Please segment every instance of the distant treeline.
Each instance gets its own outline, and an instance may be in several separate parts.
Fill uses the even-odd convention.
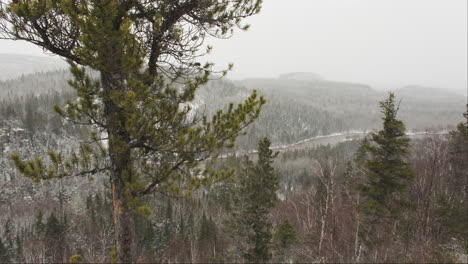
[[[259,89],[260,93],[266,96],[267,102],[259,118],[238,141],[237,149],[251,149],[261,137],[269,135],[274,145],[284,145],[320,135],[353,130],[369,130],[377,128],[380,122],[379,113],[375,103],[385,97],[385,93],[374,90],[367,86],[354,84],[323,81],[301,81],[292,79],[266,80],[235,82],[227,80],[212,81],[198,91],[193,107],[199,113],[214,114],[217,109],[224,108],[230,102],[240,102],[249,95],[251,89]],[[71,75],[66,70],[53,72],[27,75],[14,80],[0,82],[0,120],[21,120],[24,128],[33,133],[45,130],[50,131],[59,129],[65,124],[53,111],[53,104],[63,105],[67,100],[76,100],[75,92],[66,84]],[[396,92],[397,98],[402,99],[399,114],[410,130],[441,129],[461,121],[465,100],[462,96],[428,88],[428,92],[424,93],[424,87],[409,87]]]

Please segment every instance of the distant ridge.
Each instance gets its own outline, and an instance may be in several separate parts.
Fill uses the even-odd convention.
[[[429,87],[418,85],[409,85],[395,90],[396,93],[401,96],[416,96],[426,98],[432,98],[439,99],[439,100],[443,98],[448,97],[460,96],[461,95],[453,91],[445,89],[433,87]]]
[[[23,75],[39,72],[45,72],[68,68],[67,67],[67,64],[56,56],[38,56],[18,54],[0,54],[0,80],[14,79]]]
[[[290,73],[281,74],[278,79],[288,80],[292,80],[311,81],[323,81],[324,79],[323,77],[318,74],[310,72],[294,72]]]
[[[236,103],[241,102],[250,94],[250,90],[257,89],[259,94],[265,96],[267,103],[264,107],[259,119],[254,125],[246,136],[241,139],[238,145],[240,149],[251,149],[260,137],[267,135],[271,138],[274,145],[288,145],[300,141],[320,136],[359,130],[360,131],[377,129],[381,123],[381,115],[378,109],[378,102],[388,96],[386,92],[373,89],[367,85],[326,80],[320,81],[306,81],[293,79],[265,78],[240,81],[215,80],[200,88],[197,92],[196,99],[191,106],[195,110],[210,116],[230,103]],[[465,111],[466,97],[449,93],[436,89],[421,87],[408,87],[396,92],[397,99],[402,99],[399,116],[406,123],[408,130],[423,131],[429,128],[444,128],[448,125],[453,125],[463,121],[462,113]],[[14,80],[0,81],[0,101],[5,100],[10,102],[21,101],[33,94],[50,96],[56,91],[63,94],[68,93],[72,99],[73,90],[66,84],[71,74],[66,70],[58,70],[53,72],[43,73],[26,74]]]

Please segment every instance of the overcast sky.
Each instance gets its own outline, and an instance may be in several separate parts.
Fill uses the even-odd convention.
[[[229,77],[235,79],[255,77],[275,77],[284,72],[315,72],[330,80],[350,81],[370,84],[378,88],[393,88],[409,84],[425,85],[445,88],[467,94],[467,0],[280,0],[264,0],[262,13],[248,20],[252,27],[248,32],[239,32],[229,40],[209,40],[214,47],[213,54],[208,58],[219,66],[232,62],[235,66]],[[39,55],[43,51],[24,43],[0,41],[0,53],[23,53]]]

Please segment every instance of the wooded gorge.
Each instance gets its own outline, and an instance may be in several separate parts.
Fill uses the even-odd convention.
[[[34,51],[55,55],[68,63],[68,71],[61,70],[62,61],[24,55],[0,55],[0,120],[0,262],[11,263],[438,263],[468,262],[468,108],[466,95],[455,91],[467,81],[459,75],[461,51],[454,52],[463,41],[438,38],[421,43],[418,38],[439,29],[411,13],[407,21],[397,18],[399,23],[389,23],[384,19],[407,11],[406,5],[399,8],[373,7],[377,15],[367,20],[375,1],[344,8],[333,3],[324,8],[317,23],[331,28],[311,42],[322,26],[303,24],[315,18],[312,8],[302,8],[298,5],[315,5],[323,1],[298,1],[280,6],[281,14],[273,15],[275,25],[254,34],[260,37],[244,46],[234,45],[238,55],[247,55],[245,66],[252,76],[262,71],[270,76],[282,69],[310,69],[315,67],[337,73],[337,80],[373,80],[375,75],[388,84],[403,83],[450,84],[450,90],[419,85],[396,85],[378,90],[364,84],[330,80],[310,72],[285,73],[276,78],[226,79],[226,74],[235,71],[231,62],[220,68],[210,61],[213,49],[210,44],[250,29],[250,17],[259,14],[264,4],[273,6],[280,1],[244,0],[0,0],[0,48],[20,40]],[[425,49],[435,43],[446,48],[437,55]],[[455,33],[455,25],[444,26],[440,35]],[[445,8],[417,8],[417,13],[437,10],[437,17]],[[322,43],[323,54],[335,50],[327,56],[315,53],[316,43]],[[364,15],[350,11],[365,6]],[[231,50],[217,59],[229,60]],[[414,20],[425,26],[414,31]],[[283,68],[282,63],[294,62]]]
[[[260,219],[272,223],[266,230],[271,234],[267,249],[270,255],[262,261],[283,262],[385,262],[458,262],[467,248],[466,235],[466,176],[467,134],[466,125],[461,124],[448,134],[431,134],[411,140],[407,161],[415,175],[401,195],[411,206],[403,210],[389,232],[385,226],[377,226],[374,232],[380,237],[369,244],[364,239],[363,231],[368,227],[360,208],[365,199],[356,187],[358,182],[365,182],[366,174],[360,154],[362,142],[359,138],[333,144],[285,149],[272,159],[273,175],[279,183],[274,189],[278,198]],[[111,196],[106,187],[109,183],[102,174],[84,178],[63,178],[35,183],[19,175],[12,165],[8,154],[18,152],[23,157],[33,157],[55,147],[67,154],[86,134],[86,128],[64,122],[51,110],[51,105],[76,98],[64,82],[68,75],[65,71],[27,76],[1,84],[11,88],[2,105],[1,170],[2,252],[2,261],[29,262],[66,262],[73,256],[74,261],[93,262],[108,262],[112,260],[113,235]],[[135,215],[136,248],[137,262],[243,262],[246,248],[253,246],[247,236],[239,235],[239,223],[233,223],[234,216],[243,211],[238,205],[244,191],[239,190],[239,181],[245,173],[245,156],[228,154],[228,156],[209,163],[215,168],[238,168],[234,176],[222,182],[200,189],[187,198],[172,197],[157,193],[145,198],[144,203],[151,211],[151,215]],[[270,98],[274,107],[265,107],[263,114],[248,134],[240,139],[239,151],[245,151],[270,128],[261,126],[281,126],[281,120],[289,120],[290,124],[304,122],[303,134],[280,132],[272,135],[288,134],[290,141],[278,136],[273,146],[299,141],[319,134],[306,129],[310,124],[301,119],[294,108],[280,107],[288,104],[272,94]],[[226,100],[236,101],[249,92],[231,82],[216,81],[201,89],[196,101],[199,109],[209,112],[214,111],[202,105],[203,101],[211,101],[214,110]],[[36,95],[26,96],[26,87],[35,87]],[[380,118],[377,102],[374,102],[376,120]],[[319,112],[310,115],[311,119],[322,120]],[[401,106],[403,112],[405,108],[404,103],[412,97],[404,97]],[[413,108],[419,107],[422,111],[433,111],[417,104]],[[280,112],[286,119],[274,119]],[[257,154],[249,154],[255,164]],[[347,132],[336,128],[329,132]],[[217,91],[222,97],[210,96]],[[315,126],[320,127],[321,122],[314,122]],[[435,125],[427,122],[426,127]]]

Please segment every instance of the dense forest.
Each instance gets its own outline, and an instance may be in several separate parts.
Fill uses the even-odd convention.
[[[362,210],[363,196],[356,184],[365,179],[362,139],[351,138],[325,145],[286,147],[277,156],[271,157],[272,177],[279,182],[273,188],[274,198],[262,217],[270,237],[267,241],[267,258],[253,261],[292,262],[381,262],[458,262],[467,251],[466,182],[467,129],[463,122],[456,128],[456,120],[463,120],[461,113],[450,116],[459,107],[447,102],[459,100],[454,96],[440,103],[438,107],[426,105],[423,98],[413,95],[406,89],[395,92],[405,96],[401,104],[401,115],[415,121],[419,110],[425,118],[438,111],[437,115],[446,115],[445,120],[428,118],[425,127],[442,128],[442,132],[413,139],[410,144],[407,159],[414,176],[401,194],[410,205],[401,212],[390,232],[384,226],[376,225],[379,240],[365,241],[364,231],[369,225]],[[2,82],[1,127],[1,191],[0,202],[2,214],[0,253],[3,262],[63,262],[67,261],[88,262],[111,262],[113,248],[111,199],[106,178],[99,174],[85,178],[64,178],[35,183],[19,175],[8,156],[15,151],[25,157],[33,157],[52,149],[70,152],[86,134],[86,128],[65,122],[50,107],[77,98],[66,84],[69,73],[60,71],[24,76],[18,79]],[[239,155],[229,150],[222,158],[206,163],[213,168],[236,168],[236,174],[221,183],[202,188],[188,197],[172,197],[157,193],[144,199],[151,211],[151,215],[135,215],[138,262],[243,262],[243,252],[254,244],[249,236],[240,231],[243,223],[235,218],[245,207],[239,205],[247,202],[242,183],[243,175],[248,174],[248,167],[255,166],[260,154]],[[273,145],[284,145],[326,133],[341,132],[362,128],[380,128],[382,124],[378,104],[378,95],[387,96],[367,88],[350,86],[342,99],[340,93],[330,93],[327,101],[344,100],[354,94],[361,99],[357,104],[373,104],[371,111],[343,105],[355,110],[352,115],[371,119],[363,126],[361,122],[354,127],[334,127],[326,130],[332,115],[338,124],[346,123],[342,110],[314,111],[312,107],[288,104],[286,97],[271,94],[259,120],[240,141],[240,149],[253,150],[253,142],[266,135],[273,139]],[[238,101],[248,94],[248,88],[239,87],[237,83],[228,81],[214,81],[199,90],[194,109],[211,113],[227,101]],[[320,99],[307,101],[309,105],[324,101],[325,93]],[[284,122],[293,130],[279,130]],[[260,193],[254,189],[255,201]],[[296,91],[291,89],[289,96],[293,97]],[[407,100],[412,102],[411,107],[405,106]],[[368,98],[364,95],[362,89],[367,89]],[[454,131],[446,134],[447,126]],[[312,124],[318,129],[309,131]],[[304,114],[300,109],[309,109]],[[214,96],[215,92],[223,96]]]
[[[193,111],[210,115],[223,108],[231,102],[240,102],[255,88],[265,96],[268,102],[258,120],[248,128],[248,135],[240,137],[237,143],[237,150],[250,150],[262,136],[268,135],[275,146],[286,145],[318,136],[341,132],[360,131],[368,131],[378,128],[380,122],[375,103],[385,96],[385,92],[375,90],[368,86],[349,83],[343,83],[320,80],[304,80],[290,78],[286,79],[271,79],[240,81],[220,80],[210,82],[198,90],[195,99],[191,104]],[[22,128],[39,129],[46,126],[50,130],[61,127],[60,117],[56,115],[53,109],[54,104],[62,105],[68,100],[76,100],[76,95],[66,82],[72,77],[68,70],[27,75],[16,79],[0,82],[0,117],[4,120],[14,119],[22,120]],[[404,87],[395,91],[401,102],[400,115],[411,131],[439,131],[453,129],[454,125],[463,120],[462,115],[465,97],[438,89],[422,87]]]
[[[141,1],[78,0],[28,1],[0,1],[0,40],[27,42],[66,61],[70,70],[62,70],[63,62],[57,59],[41,63],[37,57],[2,55],[0,85],[0,263],[396,263],[439,263],[468,262],[468,234],[468,113],[465,96],[427,87],[409,86],[384,92],[366,85],[328,80],[315,73],[285,73],[274,79],[252,79],[233,81],[224,78],[234,67],[230,63],[220,70],[204,59],[213,49],[207,42],[216,39],[226,39],[251,27],[244,20],[261,12],[263,0],[177,0]]]

